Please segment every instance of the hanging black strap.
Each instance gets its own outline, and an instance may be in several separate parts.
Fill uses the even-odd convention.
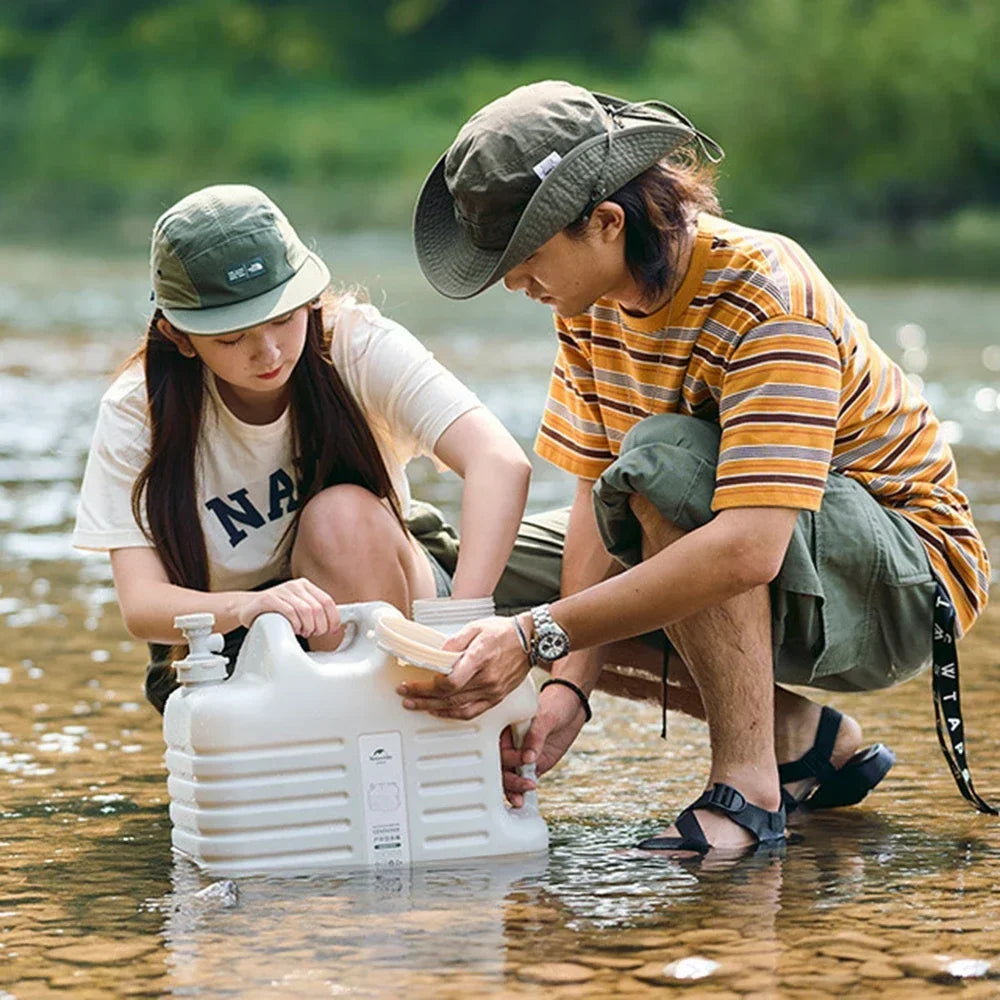
[[[663,654],[662,669],[662,715],[661,738],[665,740],[667,737],[667,722],[668,670],[669,660],[671,649],[671,645],[668,639],[665,645]]]
[[[980,797],[974,788],[967,760],[963,719],[961,711],[959,688],[959,670],[955,636],[955,612],[950,598],[939,581],[935,602],[933,630],[933,692],[937,733],[942,750],[961,794],[980,812],[992,815],[1000,815],[1000,811]]]

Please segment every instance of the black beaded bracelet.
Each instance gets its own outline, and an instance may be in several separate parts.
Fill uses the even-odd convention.
[[[580,687],[570,680],[560,677],[551,677],[542,683],[539,690],[543,691],[550,685],[560,685],[568,688],[573,691],[579,700],[585,712],[585,723],[591,720],[593,713],[587,696]]]

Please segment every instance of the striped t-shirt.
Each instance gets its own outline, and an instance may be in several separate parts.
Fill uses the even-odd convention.
[[[623,437],[636,422],[655,413],[675,412],[717,422],[722,430],[713,510],[766,505],[819,510],[828,471],[832,468],[857,480],[881,503],[906,514],[927,549],[933,569],[951,595],[963,633],[987,603],[989,559],[958,483],[953,455],[930,408],[893,361],[880,348],[805,252],[791,240],[702,214],[688,272],[673,300],[654,314],[639,317],[623,312],[616,302],[602,299],[578,317],[556,319],[559,347],[536,449],[539,455],[578,477],[595,480],[617,457]]]

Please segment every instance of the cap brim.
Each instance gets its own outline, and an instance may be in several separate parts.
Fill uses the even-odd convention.
[[[163,308],[163,314],[172,325],[182,332],[194,335],[217,335],[242,330],[267,322],[305,305],[321,294],[330,284],[331,276],[325,263],[312,252],[294,275],[282,284],[253,298],[229,305],[198,309]]]
[[[505,249],[487,250],[477,247],[455,217],[454,201],[445,181],[445,153],[432,170],[420,192],[414,214],[414,237],[417,259],[426,278],[438,292],[452,299],[470,298],[494,284],[557,233],[577,219],[590,200],[590,185],[604,166],[607,147],[605,136],[596,136],[570,151],[541,183],[526,206]],[[694,131],[682,125],[639,119],[612,137],[616,171],[608,195],[694,137]]]

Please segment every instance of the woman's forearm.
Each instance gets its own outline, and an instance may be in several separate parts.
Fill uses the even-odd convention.
[[[180,631],[173,626],[175,616],[196,613],[212,613],[215,618],[214,630],[225,634],[241,625],[239,616],[241,608],[256,595],[251,592],[234,591],[228,592],[204,592],[181,587],[168,583],[156,583],[144,588],[141,596],[134,595],[120,603],[126,628],[133,637],[151,642],[172,643],[184,641]]]
[[[523,455],[501,456],[485,454],[470,461],[465,467],[460,526],[461,547],[452,588],[454,598],[479,597],[492,594],[507,562],[515,540],[527,497],[530,467]]]
[[[154,642],[175,643],[183,637],[173,624],[174,616],[193,613],[213,613],[216,631],[227,632],[239,626],[241,611],[258,593],[245,591],[207,592],[175,585],[169,582],[164,567],[155,550],[148,547],[128,547],[110,552],[112,570],[118,601],[126,628],[136,638]]]

